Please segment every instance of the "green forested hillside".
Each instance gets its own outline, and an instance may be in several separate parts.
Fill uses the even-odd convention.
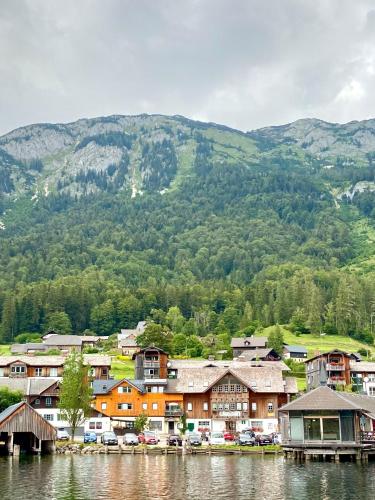
[[[312,120],[300,121],[285,127],[275,127],[246,134],[220,126],[189,121],[181,117],[111,117],[65,125],[37,125],[18,130],[0,138],[0,228],[0,304],[2,312],[1,337],[8,342],[21,332],[40,332],[61,322],[63,330],[79,332],[89,329],[99,334],[111,334],[121,327],[129,327],[148,316],[172,329],[175,334],[202,336],[212,349],[228,344],[230,335],[253,332],[274,323],[291,324],[294,331],[348,335],[371,343],[375,329],[374,188],[375,126],[372,121],[340,126]]]

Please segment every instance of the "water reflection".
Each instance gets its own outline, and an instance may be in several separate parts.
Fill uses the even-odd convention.
[[[175,500],[232,499],[308,500],[312,499],[327,500],[375,499],[375,463],[363,466],[352,463],[316,463],[298,464],[279,457],[199,456],[168,456],[95,455],[81,456],[22,457],[18,460],[10,458],[0,458],[0,500],[23,499],[90,500],[113,499],[171,499]]]

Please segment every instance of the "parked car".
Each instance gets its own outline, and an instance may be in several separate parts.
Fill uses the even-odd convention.
[[[95,432],[85,432],[84,435],[84,443],[97,443],[97,436]]]
[[[124,435],[123,442],[124,444],[129,445],[138,445],[139,443],[138,437],[136,434],[132,433],[127,433]]]
[[[160,441],[154,432],[144,431],[146,432],[141,433],[138,435],[138,439],[139,443],[154,445],[158,444],[159,440]]]
[[[58,428],[57,431],[57,440],[69,440],[70,438],[70,437],[67,431],[63,428]]]
[[[272,436],[262,434],[264,435],[257,435],[255,438],[255,443],[258,445],[262,445],[273,444],[273,440]]]
[[[168,435],[167,440],[167,445],[170,446],[182,446],[182,439],[179,435],[175,434],[170,434],[172,435]]]
[[[191,432],[188,436],[187,441],[190,446],[201,446],[202,444],[202,439],[200,434],[192,433]]]
[[[222,432],[212,432],[210,440],[210,444],[213,445],[218,445],[225,444],[224,433]]]
[[[224,439],[227,441],[233,441],[235,440],[235,436],[233,432],[227,431],[225,432],[224,433]]]
[[[255,438],[250,435],[251,434],[245,433],[240,433],[236,441],[237,443],[237,444],[241,445],[254,446],[255,442]]]
[[[115,433],[110,431],[106,431],[108,432],[104,432],[101,436],[101,443],[107,445],[118,445],[118,439]]]
[[[255,438],[255,432],[251,429],[244,429],[242,432],[242,433],[250,435],[250,436]]]

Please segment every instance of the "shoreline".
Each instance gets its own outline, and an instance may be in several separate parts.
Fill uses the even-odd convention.
[[[272,448],[273,449],[259,446],[253,447],[241,447],[227,445],[227,447],[214,446],[196,447],[178,447],[156,446],[126,446],[122,445],[114,446],[96,445],[92,446],[82,446],[82,444],[68,444],[64,445],[58,445],[54,454],[63,455],[109,455],[107,454],[145,455],[235,455],[239,456],[246,455],[282,455],[283,451],[281,447],[276,446]]]

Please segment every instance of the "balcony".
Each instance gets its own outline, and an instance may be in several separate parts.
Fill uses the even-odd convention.
[[[144,360],[144,368],[160,368],[160,361],[150,361]]]
[[[336,376],[338,377],[329,377],[327,380],[327,384],[330,385],[344,385],[346,384],[345,377],[340,377]]]
[[[340,363],[327,363],[326,367],[327,371],[344,371],[345,369],[344,364]]]
[[[183,414],[183,410],[179,407],[175,406],[177,407],[170,407],[165,409],[165,416],[168,417],[181,417]]]

